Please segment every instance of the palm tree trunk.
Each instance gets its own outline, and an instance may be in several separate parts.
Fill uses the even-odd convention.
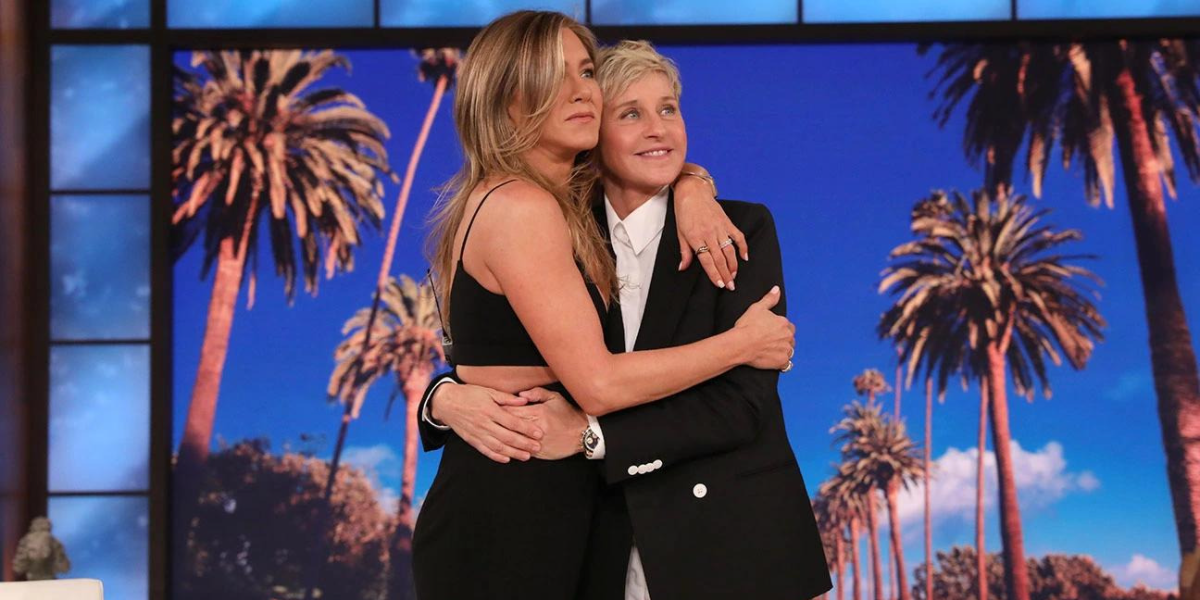
[[[208,311],[198,367],[174,474],[175,516],[178,535],[185,535],[199,491],[200,472],[209,455],[221,380],[227,355],[232,324],[243,275],[251,231],[257,213],[260,191],[252,194],[242,225],[241,237],[237,241],[229,234],[219,242],[217,265]]]
[[[876,490],[872,489],[866,494],[869,545],[872,572],[873,600],[883,600],[884,592],[881,561],[879,549],[879,532],[877,512]]]
[[[996,458],[999,489],[1001,531],[1007,600],[1029,600],[1029,581],[1023,546],[1023,536],[1011,448],[1011,437],[1006,397],[1006,360],[1003,351],[996,341],[988,346],[989,382],[994,451]]]
[[[987,600],[988,596],[985,538],[985,518],[984,503],[985,481],[985,461],[987,422],[989,402],[989,391],[985,376],[980,386],[981,403],[978,430],[977,462],[976,519],[976,536],[977,570],[976,577],[978,600]]]
[[[933,600],[932,563],[931,495],[930,486],[931,472],[932,420],[933,398],[933,382],[932,378],[927,378],[926,383],[925,427],[924,438],[924,466],[923,470],[924,488],[924,518],[925,568],[925,600]]]
[[[911,595],[907,583],[904,562],[903,549],[901,545],[901,537],[900,522],[898,510],[898,497],[900,481],[897,477],[887,483],[886,496],[889,513],[889,526],[891,538],[891,543],[894,553],[894,570],[897,575],[898,596],[899,600],[911,600]]]
[[[836,600],[845,600],[844,586],[845,580],[845,567],[844,554],[845,546],[841,527],[835,527],[835,533],[836,537],[835,542],[836,553],[835,562],[835,571],[837,579],[836,592]]]
[[[421,397],[432,376],[432,367],[426,363],[414,371],[404,384],[404,391],[406,399],[406,427],[403,471],[402,471],[398,518],[390,550],[390,573],[388,595],[388,600],[410,600],[416,597],[412,575],[412,536],[415,524],[414,497],[417,466],[419,430],[418,425],[418,408]]]
[[[895,549],[889,542],[889,553],[887,565],[887,592],[889,600],[896,600],[897,596],[896,587],[896,579],[894,571],[895,559]]]
[[[862,581],[860,565],[861,560],[860,541],[860,524],[858,518],[852,518],[850,525],[851,552],[852,582],[853,600],[862,600]]]
[[[234,239],[229,235],[220,242],[218,257],[198,366],[185,426],[179,450],[177,470],[180,484],[188,477],[194,476],[199,467],[203,465],[209,454],[219,389],[227,353],[237,297],[239,293],[243,270],[234,249]]]
[[[1185,564],[1195,567],[1200,547],[1200,376],[1197,371],[1197,362],[1179,290],[1158,165],[1142,110],[1142,96],[1129,69],[1125,68],[1118,75],[1110,95],[1120,156],[1133,227],[1142,282],[1153,374],[1179,545]],[[1181,581],[1181,592],[1190,589],[1191,581]],[[1181,577],[1187,569],[1180,568]]]
[[[388,273],[392,262],[402,219],[405,211],[418,164],[428,137],[433,122],[449,81],[446,76],[440,76],[436,84],[435,90],[428,110],[424,120],[407,167],[389,231],[388,241],[385,249],[380,276],[378,283],[380,291],[386,285]]]
[[[217,263],[196,376],[173,476],[172,485],[174,495],[173,526],[176,536],[186,540],[197,506],[203,467],[209,455],[220,385],[227,356],[234,315],[243,275],[251,230],[257,214],[259,195],[257,191],[252,194],[242,226],[242,234],[235,247],[235,238],[229,234],[219,242]],[[173,564],[176,573],[183,575],[189,556],[186,546],[182,551],[174,553]]]

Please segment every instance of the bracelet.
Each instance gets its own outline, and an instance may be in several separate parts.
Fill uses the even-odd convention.
[[[708,182],[711,188],[714,198],[718,195],[717,189],[714,178],[710,175],[691,171],[684,170],[680,172],[680,177],[685,176],[691,176],[700,178]]]

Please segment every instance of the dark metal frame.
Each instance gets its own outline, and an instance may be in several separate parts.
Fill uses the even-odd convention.
[[[375,27],[322,29],[168,29],[166,15],[168,0],[151,0],[150,28],[134,30],[51,30],[49,0],[28,0],[30,50],[27,143],[29,151],[28,222],[29,290],[29,331],[26,358],[29,397],[29,517],[45,513],[48,501],[49,325],[49,203],[50,195],[49,143],[50,57],[52,44],[136,44],[149,46],[151,87],[151,177],[149,190],[55,190],[55,194],[149,194],[151,203],[151,311],[149,340],[109,340],[54,343],[101,344],[150,343],[150,392],[149,587],[151,600],[169,598],[170,509],[169,504],[172,416],[172,266],[169,250],[170,222],[170,105],[173,91],[172,64],[174,51],[195,48],[269,48],[292,47],[385,48],[467,46],[478,28],[380,28],[379,0],[375,0]],[[1021,39],[1186,36],[1200,32],[1200,18],[1040,21],[1017,21],[1014,0],[1009,21],[863,24],[804,24],[709,26],[592,26],[600,40],[649,39],[661,44],[752,44],[945,41],[963,39],[998,41]],[[57,495],[129,495],[133,493],[87,493],[53,494]],[[585,15],[590,22],[592,3],[588,0]],[[802,0],[797,0],[798,15],[803,15]]]

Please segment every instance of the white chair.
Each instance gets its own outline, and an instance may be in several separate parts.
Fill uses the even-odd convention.
[[[66,579],[60,580],[0,583],[0,600],[103,600],[103,587],[101,581],[93,579]]]

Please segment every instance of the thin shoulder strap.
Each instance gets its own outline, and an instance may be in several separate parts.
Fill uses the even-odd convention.
[[[494,187],[486,193],[484,197],[480,201],[469,223],[460,248],[460,261],[462,260],[465,249],[466,242],[475,221],[482,206],[489,196],[496,190],[503,186],[518,180],[514,179],[502,183]]]

